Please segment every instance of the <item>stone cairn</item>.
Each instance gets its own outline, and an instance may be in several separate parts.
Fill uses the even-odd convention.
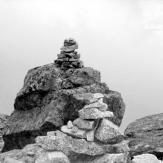
[[[78,49],[78,45],[76,41],[73,39],[71,38],[69,39],[64,40],[64,44],[61,48],[60,50],[61,50],[60,54],[58,54],[58,58],[54,61],[57,67],[59,67],[64,70],[71,68],[82,68],[83,66],[83,62],[79,60],[80,58],[80,54],[75,50]]]
[[[84,139],[85,139],[90,142],[97,141],[101,142],[102,143],[116,143],[120,142],[123,138],[122,134],[119,131],[118,126],[109,120],[109,118],[114,117],[113,112],[109,111],[108,110],[107,112],[108,108],[107,104],[103,102],[103,98],[104,98],[103,94],[99,93],[92,94],[88,93],[88,95],[84,94],[85,98],[87,98],[87,104],[80,110],[79,111],[79,117],[72,122],[73,121],[68,121],[67,125],[61,127],[61,131],[73,137]],[[83,98],[82,95],[79,94],[79,99]]]

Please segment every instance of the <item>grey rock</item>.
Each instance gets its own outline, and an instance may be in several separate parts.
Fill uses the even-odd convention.
[[[16,163],[22,162],[25,163],[35,163],[35,159],[39,157],[41,155],[46,152],[47,151],[45,151],[36,144],[31,144],[26,146],[21,150],[13,150],[6,152],[0,154],[0,162],[2,162],[3,163],[5,159],[14,160],[15,162]]]
[[[100,142],[107,143],[117,143],[123,140],[123,136],[120,132],[117,126],[107,119],[102,119],[99,125],[99,126],[96,131],[95,135],[96,139],[100,141]]]
[[[91,157],[87,156],[79,157],[78,159],[74,160],[74,162],[72,163],[131,163],[131,159],[128,153],[121,153],[119,154],[106,154],[101,156]]]
[[[23,162],[9,157],[6,157],[2,163],[25,163]]]
[[[78,139],[72,138],[72,137],[65,134],[59,131],[53,131],[55,132],[51,132],[46,136],[41,136],[36,138],[36,143],[44,149],[46,150],[53,151],[58,150],[56,151],[61,151],[69,157],[71,157],[75,155],[81,154],[92,155],[90,156],[100,155],[104,153],[105,152],[103,148],[99,145],[93,142],[88,142],[84,139]]]
[[[80,118],[78,118],[73,121],[73,125],[77,126],[78,128],[88,130],[92,130],[94,128],[95,122],[93,121],[88,120],[84,120]]]
[[[131,159],[128,153],[123,153],[119,154],[106,154],[103,156],[97,158],[90,162],[91,163],[108,163],[106,162],[111,163],[131,163]]]
[[[91,108],[97,108],[101,111],[107,111],[108,106],[106,106],[108,105],[104,103],[103,104],[102,99],[98,100],[98,101],[84,106],[84,108],[88,109]]]
[[[83,119],[97,119],[109,117],[107,118],[115,116],[113,114],[113,112],[108,111],[104,111],[104,112],[99,110],[96,108],[90,108],[86,109],[88,108],[84,108],[80,110],[79,111],[79,117]]]
[[[86,131],[84,130],[78,129],[78,127],[74,126],[72,128],[68,128],[68,126],[62,126],[61,129],[61,131],[65,133],[74,137],[81,138],[86,138]]]
[[[124,115],[125,109],[125,105],[121,96],[121,94],[115,91],[111,91],[107,94],[103,94],[105,95],[104,100],[104,104],[105,102],[108,106],[108,110],[114,113],[114,116],[108,119],[118,126],[120,126]]]
[[[78,49],[78,46],[76,45],[73,45],[69,46],[65,46],[61,47],[61,50],[65,52],[72,52],[77,49]]]
[[[132,155],[136,155],[146,153],[154,153],[155,155],[160,154],[157,151],[158,148],[163,148],[163,122],[162,124],[163,118],[163,113],[161,114],[151,115],[137,120],[129,124],[125,131],[126,140],[127,139],[129,140],[129,144],[130,150]]]
[[[51,131],[60,128],[63,124],[69,120],[75,120],[78,116],[78,111],[85,105],[84,101],[80,101],[74,98],[73,94],[78,92],[82,93],[86,93],[90,91],[93,93],[99,91],[103,92],[109,88],[100,84],[100,73],[92,68],[84,68],[76,70],[76,69],[69,70],[65,72],[57,68],[56,68],[54,64],[50,64],[44,66],[33,69],[29,71],[25,78],[24,85],[18,94],[15,101],[15,109],[13,113],[9,116],[7,124],[4,130],[4,135],[3,137],[5,141],[3,152],[17,148],[19,149],[24,147],[25,145],[30,144],[35,142],[35,137],[39,135],[45,135],[47,131]]]
[[[41,155],[36,159],[35,163],[70,163],[70,162],[67,156],[63,153],[58,151],[53,151],[55,152],[47,152]]]
[[[8,116],[4,114],[0,114],[0,154],[2,149],[3,149],[4,143],[3,138],[2,137],[4,133],[4,129],[7,123]]]
[[[113,91],[108,91],[107,93],[103,93],[104,97],[104,103],[106,103],[108,107],[107,110],[108,111],[110,111],[114,113],[114,116],[109,118],[110,122],[111,121],[118,126],[120,126],[121,123],[124,115],[125,109],[125,105],[121,96],[120,93]],[[73,95],[75,99],[79,100],[77,101],[82,101],[86,104],[88,104],[93,103],[99,101],[94,97],[93,93],[91,96],[92,91],[90,88],[89,93],[81,94],[81,92],[79,92],[83,90],[76,90],[73,91],[74,95]],[[99,89],[96,89],[96,91],[102,93]]]

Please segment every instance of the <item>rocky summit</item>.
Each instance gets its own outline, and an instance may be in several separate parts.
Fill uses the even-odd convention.
[[[148,162],[151,160],[161,162],[157,159],[161,159],[163,151],[162,144],[162,124],[163,116],[162,114],[146,117],[138,120],[130,124],[125,131],[125,134],[121,133],[119,129],[125,112],[125,105],[120,93],[109,89],[108,85],[101,82],[101,77],[100,72],[90,67],[85,67],[83,63],[80,59],[79,53],[77,52],[78,44],[75,40],[70,38],[65,40],[55,61],[49,64],[30,69],[25,77],[23,86],[17,94],[15,99],[14,110],[10,116],[0,116],[0,138],[1,142],[0,149],[2,153],[0,155],[0,163],[133,163]]]
[[[3,137],[4,145],[0,159],[1,162],[48,162],[81,162],[81,158],[86,157],[87,162],[96,159],[96,162],[103,162],[112,158],[126,160],[130,159],[128,152],[128,146],[121,144],[125,144],[124,136],[118,131],[125,111],[125,106],[120,93],[110,90],[106,84],[101,82],[100,72],[90,67],[84,67],[83,63],[80,59],[80,56],[76,50],[78,49],[78,43],[73,39],[66,39],[64,42],[60,52],[54,62],[46,65],[30,69],[25,77],[23,86],[17,94],[14,105],[14,110],[8,118],[7,122],[3,130]],[[115,156],[109,155],[107,154],[115,154]],[[125,153],[120,156],[119,153]]]

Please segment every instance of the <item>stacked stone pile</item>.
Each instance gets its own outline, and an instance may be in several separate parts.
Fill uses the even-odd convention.
[[[116,143],[123,139],[122,135],[119,131],[118,126],[116,125],[108,119],[114,116],[113,112],[107,110],[108,108],[107,104],[103,102],[103,98],[104,98],[103,94],[99,93],[95,93],[88,99],[87,104],[77,113],[79,113],[79,117],[72,122],[73,121],[68,121],[67,125],[61,127],[61,131],[67,134],[77,138],[82,138],[92,142],[94,141],[98,141],[104,143]],[[84,96],[88,96],[85,93]]]
[[[80,56],[77,52],[78,45],[75,40],[69,39],[64,41],[64,44],[56,61],[53,63],[38,67],[29,70],[25,78],[23,87],[18,93],[15,100],[13,113],[8,118],[7,123],[3,131],[4,146],[0,155],[0,163],[54,163],[103,163],[107,162],[118,163],[129,163],[130,161],[129,149],[126,140],[123,139],[123,135],[119,131],[119,127],[121,124],[125,110],[125,106],[120,93],[115,91],[110,90],[106,84],[101,82],[100,72],[90,67],[84,67],[80,60]]]
[[[61,51],[59,55],[58,53],[58,58],[59,59],[55,60],[55,64],[59,67],[63,68],[61,69],[77,68],[82,68],[83,66],[83,65],[82,61],[78,60],[80,59],[80,54],[75,50],[78,49],[78,45],[76,41],[75,40],[70,38],[71,39],[67,39],[64,41],[64,45],[61,47]]]

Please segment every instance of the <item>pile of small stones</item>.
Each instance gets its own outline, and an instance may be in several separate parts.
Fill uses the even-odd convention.
[[[108,108],[107,104],[103,102],[103,98],[104,98],[103,94],[99,93],[95,93],[94,95],[93,93],[91,98],[90,95],[87,101],[88,103],[77,113],[79,113],[79,117],[72,122],[73,121],[68,121],[67,125],[61,127],[61,131],[73,137],[85,139],[90,142],[97,141],[104,143],[118,143],[116,142],[122,139],[122,135],[119,131],[118,126],[117,126],[110,121],[109,118],[114,117],[113,112],[107,110]]]
[[[78,49],[78,45],[76,41],[75,40],[70,38],[71,39],[68,39],[64,40],[64,44],[61,48],[61,51],[59,55],[58,53],[58,58],[54,61],[57,67],[59,67],[64,70],[71,68],[82,68],[83,66],[83,62],[79,60],[80,58],[80,54],[75,50]]]

